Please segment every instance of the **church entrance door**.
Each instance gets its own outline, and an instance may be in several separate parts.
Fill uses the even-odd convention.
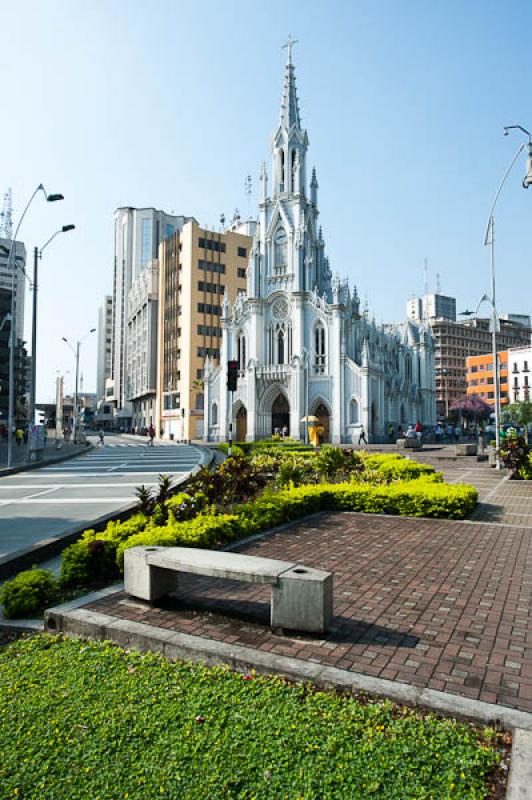
[[[283,429],[286,428],[290,434],[290,422],[289,405],[287,399],[281,394],[279,394],[272,405],[272,434],[277,431],[282,433]]]
[[[236,441],[241,442],[246,441],[247,425],[247,412],[245,406],[240,406],[236,416]]]
[[[319,419],[318,428],[318,432],[320,443],[328,443],[330,440],[330,418],[328,410],[324,404],[320,403],[316,409],[315,416]],[[320,434],[319,428],[324,429]]]

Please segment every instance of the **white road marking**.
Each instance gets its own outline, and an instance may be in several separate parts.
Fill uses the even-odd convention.
[[[84,483],[52,484],[40,484],[35,488],[46,489],[62,489],[81,488],[85,489],[90,488],[113,488],[117,489],[123,487],[137,487],[139,483],[135,482],[128,483],[124,482],[119,484],[115,483]],[[28,485],[0,485],[0,490],[28,489]],[[152,486],[157,486],[158,482],[150,482],[145,485]]]
[[[49,498],[39,499],[23,498],[4,501],[0,501],[1,506],[17,504],[17,505],[28,504],[53,504],[57,505],[70,504],[95,504],[118,503],[123,503],[128,500],[133,498],[133,496],[130,498],[122,496],[123,497],[95,498],[62,498],[61,500]]]
[[[77,472],[75,473],[65,473],[61,475],[61,478],[70,477],[78,478],[83,477],[103,477],[102,472]],[[135,471],[119,473],[111,473],[117,477],[127,477],[133,475],[160,475],[160,470],[150,471]],[[178,478],[183,477],[189,473],[187,472],[171,472],[169,473],[172,477],[176,477]],[[64,486],[68,487],[68,483]]]

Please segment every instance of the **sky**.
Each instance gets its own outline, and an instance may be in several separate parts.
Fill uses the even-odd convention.
[[[286,51],[280,48],[290,34],[299,41],[293,51],[302,118],[310,139],[309,167],[317,166],[320,216],[332,272],[348,277],[379,322],[403,320],[408,296],[423,293],[423,263],[427,259],[431,292],[439,272],[442,292],[457,297],[458,310],[475,308],[482,294],[490,290],[489,253],[483,242],[488,215],[499,182],[522,141],[518,133],[503,137],[503,125],[519,124],[532,131],[532,82],[530,78],[530,2],[476,1],[301,0],[264,2],[151,0],[0,0],[1,39],[0,66],[3,105],[0,129],[0,194],[12,186],[15,224],[35,187],[42,182],[48,192],[63,192],[65,201],[49,205],[38,195],[19,232],[30,254],[63,225],[76,224],[76,230],[56,238],[41,259],[38,313],[38,402],[53,399],[57,371],[66,372],[65,390],[73,389],[74,359],[62,336],[74,343],[97,325],[97,314],[103,295],[112,291],[113,211],[117,206],[150,206],[196,217],[201,224],[217,227],[222,211],[229,218],[236,207],[248,215],[245,180],[248,173],[254,182],[250,213],[256,213],[261,162],[270,163],[269,139],[277,123]],[[508,179],[495,211],[498,311],[531,314],[531,255],[526,232],[531,230],[532,192],[521,189],[527,161],[523,154]],[[81,367],[86,391],[94,390],[96,378],[96,334],[81,345]],[[27,294],[26,330],[30,340],[30,298]]]

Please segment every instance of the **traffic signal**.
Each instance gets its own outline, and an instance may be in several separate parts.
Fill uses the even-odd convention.
[[[238,360],[229,360],[227,363],[227,387],[228,391],[235,391],[237,387],[238,371]]]

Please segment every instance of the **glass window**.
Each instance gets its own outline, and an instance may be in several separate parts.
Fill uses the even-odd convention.
[[[148,217],[142,220],[141,237],[141,267],[144,268],[149,264],[152,256],[152,230],[151,221]]]
[[[244,259],[247,255],[247,249],[243,247],[238,247],[237,250],[237,255],[240,257],[244,257]]]

